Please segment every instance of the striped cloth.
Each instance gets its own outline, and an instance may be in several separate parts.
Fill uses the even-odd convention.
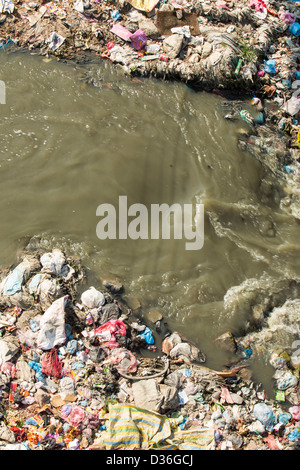
[[[109,406],[109,417],[106,424],[107,432],[104,441],[107,450],[118,449],[122,448],[127,449],[134,449],[151,448],[171,436],[171,427],[168,418],[157,413],[143,409],[127,404],[113,404]]]
[[[147,449],[170,450],[209,450],[213,448],[214,444],[214,430],[210,428],[202,428],[183,431],[178,431],[172,432],[170,421],[167,417],[154,412],[127,404],[111,404],[109,407],[108,419],[106,423],[106,431],[103,440],[106,450],[127,449]]]

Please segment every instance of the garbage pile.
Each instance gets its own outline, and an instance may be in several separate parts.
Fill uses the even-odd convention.
[[[0,292],[0,450],[103,450],[156,449],[169,450],[218,449],[222,450],[253,449],[293,449],[298,446],[300,434],[300,412],[299,399],[286,409],[282,402],[268,399],[260,384],[252,382],[244,354],[239,364],[220,372],[204,367],[205,354],[176,331],[168,334],[156,345],[152,328],[127,308],[120,298],[121,286],[110,281],[98,286],[86,286],[86,276],[79,260],[65,255],[60,249],[54,249],[50,252],[24,252],[17,265],[2,270]],[[288,385],[298,388],[298,378],[293,374],[293,382]],[[283,362],[274,357],[277,368]],[[151,358],[144,353],[149,351],[155,351]]]

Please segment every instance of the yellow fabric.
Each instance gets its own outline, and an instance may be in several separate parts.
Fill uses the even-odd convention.
[[[129,2],[134,8],[147,12],[151,12],[157,4],[160,1],[158,0],[129,0]]]
[[[177,447],[178,450],[209,450],[213,449],[215,441],[214,438],[214,429],[210,428],[195,428],[191,430],[187,430],[179,431],[175,432],[170,442]]]

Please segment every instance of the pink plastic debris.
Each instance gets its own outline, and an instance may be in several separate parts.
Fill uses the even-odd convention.
[[[124,27],[118,23],[116,23],[110,31],[122,39],[126,41],[130,41],[131,37],[132,37],[132,33]]]
[[[300,406],[294,406],[290,408],[289,407],[289,412],[290,412],[294,420],[299,421],[300,421]]]
[[[136,50],[139,50],[143,48],[147,43],[147,37],[143,30],[139,29],[135,32],[135,33],[131,35],[130,39],[132,47]]]

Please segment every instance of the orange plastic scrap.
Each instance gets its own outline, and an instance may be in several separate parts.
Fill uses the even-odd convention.
[[[275,10],[269,7],[267,7],[267,12],[272,15],[274,16],[278,16],[278,12]]]

